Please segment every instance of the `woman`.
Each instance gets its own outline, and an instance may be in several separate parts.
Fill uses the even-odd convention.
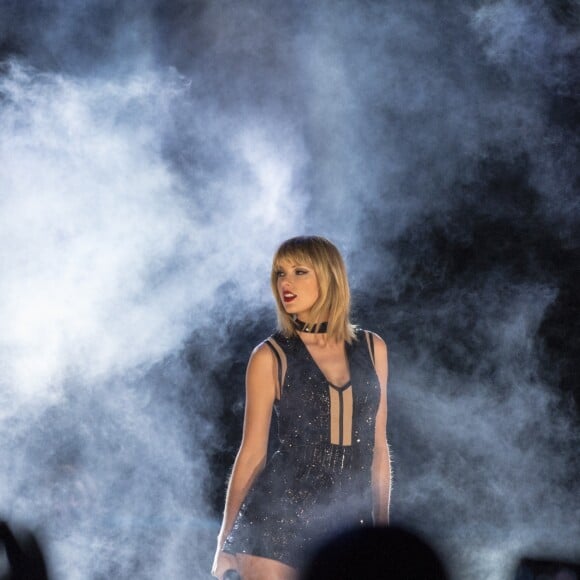
[[[306,551],[323,538],[345,526],[388,523],[390,490],[390,460],[386,437],[387,403],[387,349],[383,340],[375,334],[354,327],[349,320],[350,294],[344,263],[336,247],[324,237],[304,236],[285,241],[274,255],[271,283],[277,307],[279,331],[255,348],[249,360],[246,377],[246,403],[242,443],[234,464],[227,492],[224,518],[218,538],[212,574],[220,580],[227,569],[237,569],[244,580],[287,580],[296,578]],[[265,463],[273,408],[278,416],[279,449]]]

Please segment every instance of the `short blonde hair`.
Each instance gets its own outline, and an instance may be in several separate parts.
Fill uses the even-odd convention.
[[[278,273],[282,262],[287,260],[311,267],[316,274],[319,285],[319,296],[312,308],[313,319],[308,321],[314,323],[328,322],[327,336],[339,342],[344,341],[351,343],[355,336],[354,327],[350,321],[350,291],[345,264],[340,253],[334,244],[324,237],[314,236],[300,236],[289,239],[282,243],[274,255],[271,274],[271,285],[277,307],[278,327],[286,336],[293,336],[297,334],[291,315],[286,312],[277,290]]]

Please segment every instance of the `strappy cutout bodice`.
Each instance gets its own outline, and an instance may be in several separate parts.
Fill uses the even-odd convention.
[[[275,357],[277,366],[277,375],[276,398],[280,399],[287,370],[287,358],[283,349],[272,335],[265,342],[272,351]],[[346,362],[349,372],[349,379],[342,385],[337,385],[330,381],[326,376],[305,343],[297,336],[297,341],[302,347],[308,359],[316,370],[326,383],[336,390],[340,391],[352,386],[352,379],[350,369],[351,364],[349,354],[349,345],[345,341],[345,352]],[[369,353],[373,366],[375,365],[374,354],[374,341],[373,334],[365,330],[364,335],[366,340]]]
[[[304,349],[306,353],[307,357],[311,362],[317,371],[326,382],[332,387],[338,390],[344,389],[351,385],[349,351],[347,343],[345,343],[344,350],[345,357],[346,361],[346,365],[348,372],[349,377],[342,385],[338,385],[329,380],[309,349],[302,339],[298,339]]]

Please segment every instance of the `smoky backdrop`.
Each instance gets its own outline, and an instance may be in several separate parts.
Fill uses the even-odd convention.
[[[273,331],[275,320],[268,282],[271,255],[282,239],[303,233],[329,236],[345,254],[352,284],[355,322],[382,335],[390,347],[389,431],[394,471],[392,521],[418,529],[434,540],[458,578],[500,580],[523,554],[580,561],[579,429],[579,238],[580,6],[573,0],[269,2],[265,0],[0,0],[0,516],[41,532],[55,578],[208,578],[227,474],[241,436],[244,366],[254,345]]]

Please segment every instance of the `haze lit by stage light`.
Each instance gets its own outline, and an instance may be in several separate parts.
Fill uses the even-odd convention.
[[[551,347],[545,336],[572,336],[573,320],[555,315],[573,285],[571,252],[578,247],[578,136],[563,104],[577,112],[579,30],[548,2],[351,3],[142,1],[114,3],[35,1],[0,5],[0,517],[40,531],[56,578],[205,578],[210,566],[219,517],[213,499],[228,470],[215,457],[231,461],[239,437],[223,417],[241,420],[244,363],[256,342],[270,333],[275,324],[269,286],[270,260],[277,245],[288,236],[312,232],[330,237],[345,253],[353,286],[355,320],[386,338],[391,358],[389,437],[394,455],[393,520],[422,530],[439,545],[459,579],[500,580],[522,554],[537,553],[579,561],[580,499],[577,492],[579,429],[573,394],[562,387],[568,346]]]

